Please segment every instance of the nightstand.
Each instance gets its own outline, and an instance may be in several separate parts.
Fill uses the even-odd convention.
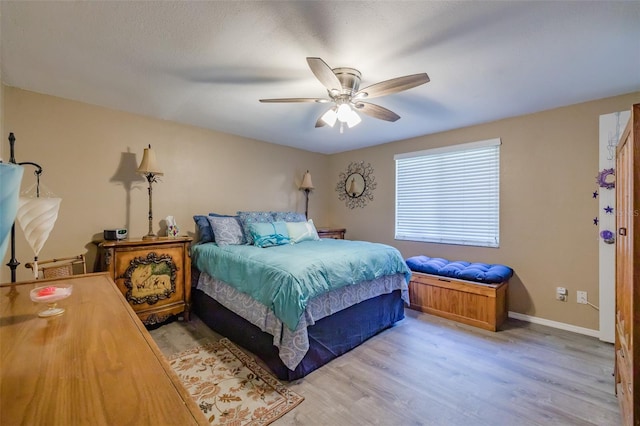
[[[321,238],[344,239],[345,234],[347,229],[343,228],[330,228],[326,227],[324,228],[317,228],[318,236]]]
[[[146,325],[154,325],[165,321],[173,315],[183,313],[185,320],[189,321],[191,282],[191,262],[189,253],[192,237],[179,237],[173,238],[161,237],[153,240],[134,239],[115,241],[104,241],[99,244],[100,267],[109,274],[140,319]]]

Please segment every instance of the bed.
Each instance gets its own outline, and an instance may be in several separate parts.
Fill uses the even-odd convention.
[[[404,306],[408,304],[408,284],[411,273],[399,252],[388,245],[358,241],[318,239],[316,234],[314,238],[284,242],[263,248],[249,243],[219,245],[214,242],[200,243],[192,246],[192,262],[195,288],[192,293],[192,309],[209,327],[259,356],[278,378],[289,381],[301,378],[404,318]]]

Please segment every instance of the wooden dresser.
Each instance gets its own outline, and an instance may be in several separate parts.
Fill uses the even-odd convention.
[[[621,410],[623,425],[640,425],[640,214],[640,143],[640,103],[632,107],[630,120],[617,147],[616,166],[616,297],[615,341],[615,372],[616,392]]]
[[[144,324],[151,325],[166,321],[171,316],[183,313],[186,320],[189,320],[191,283],[191,265],[189,251],[192,239],[188,237],[167,238],[162,237],[154,240],[137,239],[116,241],[106,241],[99,243],[99,258],[102,271],[108,272]]]
[[[344,239],[346,231],[347,229],[343,228],[319,227],[321,228],[317,228],[318,236],[321,238]]]
[[[0,417],[2,425],[78,425],[83,424],[106,425],[207,425],[207,420],[180,382],[151,337],[108,275],[103,273],[76,276],[71,278],[33,281],[22,283],[0,285],[0,394]],[[39,318],[36,313],[43,308],[30,300],[29,291],[39,285],[72,284],[72,295],[58,304],[67,310],[61,315],[47,319]]]

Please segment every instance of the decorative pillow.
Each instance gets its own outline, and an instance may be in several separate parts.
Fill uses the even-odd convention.
[[[270,223],[274,221],[273,216],[271,212],[261,211],[238,211],[238,217],[245,235],[246,240],[248,244],[253,244],[253,239],[249,227],[250,223]]]
[[[272,212],[274,219],[274,221],[295,222],[306,222],[307,220],[304,214],[292,211],[287,212]]]
[[[198,230],[199,240],[200,243],[214,242],[215,240],[214,234],[210,224],[208,220],[207,216],[201,215],[194,215],[193,218],[196,224],[197,230]]]
[[[320,239],[317,233],[317,231],[314,225],[313,220],[309,219],[308,221],[304,222],[287,222],[286,224],[290,239],[292,243],[298,243],[304,241],[318,240]]]
[[[217,217],[209,216],[208,219],[215,237],[215,241],[219,246],[232,245],[238,245],[246,243],[238,218],[234,217]]]
[[[217,217],[238,217],[236,216],[223,214],[219,214],[214,212],[213,213],[209,213],[208,216]]]
[[[272,222],[270,223],[250,223],[249,228],[253,238],[255,246],[264,248],[272,246],[289,244],[290,242],[287,226],[285,222]]]

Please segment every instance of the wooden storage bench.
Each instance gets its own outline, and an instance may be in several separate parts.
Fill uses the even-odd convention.
[[[421,273],[413,271],[409,285],[410,303],[410,308],[488,330],[496,331],[507,317],[507,291],[508,283],[504,282],[496,284],[486,284]]]

